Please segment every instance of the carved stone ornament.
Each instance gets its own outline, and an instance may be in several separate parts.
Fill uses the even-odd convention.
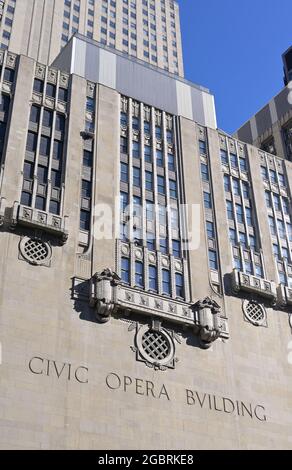
[[[214,341],[216,341],[219,337],[221,332],[220,315],[220,307],[217,302],[208,297],[207,296],[204,300],[200,301],[193,305],[193,309],[196,314],[197,323],[199,328],[199,336],[202,347],[206,349],[210,347]]]
[[[115,309],[116,305],[116,288],[121,281],[120,277],[114,272],[110,269],[107,268],[101,272],[95,274],[91,280],[91,306],[95,307],[97,319],[102,323],[108,322],[111,316]]]

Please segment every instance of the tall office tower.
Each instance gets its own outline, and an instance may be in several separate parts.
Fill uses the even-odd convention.
[[[52,1],[40,0],[5,0],[3,10],[3,18],[0,30],[0,38],[1,47],[16,53],[26,55],[46,64],[50,64],[55,57],[71,38],[73,34],[77,32],[103,44],[136,58],[175,74],[183,76],[183,63],[178,3],[173,0],[56,0]]]
[[[0,50],[0,256],[0,448],[20,449],[256,449],[291,448],[292,392],[291,338],[292,328],[292,163],[218,131],[213,96],[205,89],[77,34],[49,66],[28,56]]]
[[[235,137],[252,144],[272,154],[292,161],[292,98],[291,94],[292,90],[291,85],[292,72],[291,65],[291,47],[283,54],[284,76],[284,81],[285,87],[266,105],[237,130]]]

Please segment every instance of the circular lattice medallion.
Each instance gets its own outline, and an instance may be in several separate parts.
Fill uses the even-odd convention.
[[[173,341],[170,335],[163,329],[159,329],[149,328],[149,326],[144,326],[140,328],[137,334],[137,338],[136,339],[139,352],[145,361],[151,364],[155,364],[161,366],[167,366],[174,359],[174,355],[175,351]]]
[[[243,303],[243,308],[244,314],[247,320],[253,324],[257,326],[261,326],[265,324],[266,322],[266,311],[263,305],[259,304],[258,302],[254,301],[245,300]]]
[[[36,265],[46,265],[49,263],[52,254],[50,245],[43,241],[36,238],[24,237],[20,243],[20,252],[24,259],[31,264]]]

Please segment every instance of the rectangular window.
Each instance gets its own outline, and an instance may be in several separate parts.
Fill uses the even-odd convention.
[[[238,169],[238,159],[236,154],[231,153],[230,156],[231,167],[237,169]]]
[[[207,164],[203,163],[201,163],[201,172],[202,180],[205,181],[209,181],[209,175],[208,168]]]
[[[124,283],[130,284],[130,263],[128,258],[123,257],[121,260],[121,278]]]
[[[120,204],[122,212],[125,212],[127,207],[128,207],[129,202],[128,195],[127,193],[123,192],[121,192],[120,195]]]
[[[162,272],[162,289],[163,293],[169,295],[171,294],[170,281],[170,274],[169,270],[163,269]]]
[[[242,182],[242,190],[244,199],[247,199],[248,200],[250,196],[250,191],[249,184],[247,182],[243,181]]]
[[[243,172],[247,172],[247,162],[245,158],[241,157],[239,158],[240,170]]]
[[[211,194],[207,192],[204,192],[204,207],[207,209],[211,209],[212,207],[212,203]]]
[[[128,164],[124,163],[121,163],[121,181],[125,183],[128,183]]]
[[[228,175],[224,175],[224,188],[226,192],[231,192],[231,187],[230,176]]]
[[[163,152],[160,150],[156,150],[156,163],[158,167],[163,167]]]
[[[175,274],[176,292],[176,296],[180,298],[184,298],[184,288],[183,275],[179,273],[177,273]]]
[[[235,229],[231,229],[230,227],[229,232],[229,238],[232,245],[235,246],[237,243],[236,237],[236,233]]]
[[[124,154],[127,154],[128,150],[128,139],[125,137],[120,137],[120,152]]]
[[[200,140],[199,143],[199,147],[200,155],[206,155],[207,153],[207,146],[205,141]]]
[[[245,206],[246,217],[247,225],[251,227],[253,226],[252,210],[250,208],[246,207]]]
[[[215,239],[215,230],[214,223],[209,221],[208,220],[206,225],[207,227],[207,235],[209,239]]]
[[[233,179],[233,187],[234,195],[239,196],[240,196],[241,192],[240,187],[240,183],[238,179],[234,178]]]
[[[155,292],[157,292],[158,288],[157,275],[157,269],[155,266],[151,266],[150,264],[149,269],[149,289]]]
[[[157,189],[159,194],[165,195],[165,178],[162,176],[158,176],[157,179]]]
[[[166,238],[160,238],[160,251],[162,254],[166,254],[168,253],[167,240]]]
[[[147,171],[145,173],[145,184],[146,190],[151,191],[153,190],[153,174],[151,172]]]
[[[133,141],[132,144],[132,154],[133,158],[140,158],[140,146],[139,142]]]
[[[227,211],[228,219],[230,220],[234,220],[234,216],[233,205],[231,201],[226,201]]]
[[[220,152],[221,163],[224,165],[228,166],[228,154],[226,150],[221,149]]]
[[[151,148],[150,146],[145,145],[144,150],[144,156],[145,162],[147,162],[151,163],[152,159]]]
[[[174,173],[175,169],[175,159],[173,154],[168,153],[168,167],[169,171],[173,171]]]
[[[215,250],[209,250],[209,263],[210,269],[217,271],[218,269],[218,267],[217,254]]]
[[[238,223],[239,223],[243,224],[244,222],[243,208],[242,205],[238,204],[236,204],[236,211],[237,219]]]
[[[169,180],[169,187],[170,197],[174,199],[177,199],[178,194],[177,193],[177,185],[176,181],[172,180]]]
[[[82,230],[89,231],[90,227],[90,212],[82,209],[80,212],[80,229]]]
[[[133,186],[137,187],[141,187],[141,172],[140,168],[134,167],[133,168]]]
[[[143,267],[143,263],[138,261],[136,261],[135,264],[135,285],[142,288],[144,287],[144,278]]]

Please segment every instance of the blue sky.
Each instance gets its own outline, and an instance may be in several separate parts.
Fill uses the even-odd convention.
[[[215,94],[218,122],[218,127],[232,133],[258,110],[264,106],[283,87],[283,78],[281,54],[292,44],[292,0],[179,0],[181,16],[185,70],[186,78],[198,84],[208,87]]]

